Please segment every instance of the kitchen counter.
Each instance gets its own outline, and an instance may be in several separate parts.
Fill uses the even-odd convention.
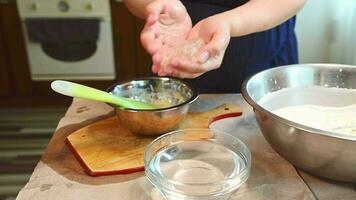
[[[144,177],[144,172],[132,173],[133,174],[95,177],[88,176],[64,143],[65,138],[72,132],[93,122],[114,115],[113,109],[105,104],[79,99],[74,99],[66,114],[59,123],[58,127],[40,161],[36,167],[29,181],[20,192],[17,199],[22,200],[34,199],[38,200],[57,199],[113,199],[128,200],[161,199],[159,198],[151,198],[152,187]],[[252,165],[250,177],[246,183],[230,198],[233,199],[305,199],[356,199],[355,184],[339,183],[320,179],[296,169],[272,149],[262,135],[255,120],[251,107],[245,102],[240,94],[226,94],[222,95],[203,95],[192,105],[191,112],[203,111],[225,103],[232,103],[243,109],[243,116],[222,120],[213,124],[213,128],[220,129],[236,136],[248,146],[252,154]]]

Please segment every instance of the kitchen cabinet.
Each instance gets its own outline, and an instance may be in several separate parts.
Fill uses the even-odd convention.
[[[126,79],[134,77],[136,73],[136,60],[134,59],[136,50],[134,45],[136,37],[134,31],[135,29],[134,18],[125,7],[122,3],[111,3],[112,23],[113,34],[114,46],[114,53],[116,61],[116,65],[117,75],[119,79]]]
[[[32,106],[37,105],[39,106],[68,105],[72,99],[60,95],[53,92],[50,87],[50,81],[31,81],[29,64],[25,46],[22,26],[15,1],[5,1],[0,4],[0,68],[1,72],[0,77],[0,107],[17,106]],[[139,77],[150,76],[150,58],[140,44],[139,36],[144,22],[132,15],[122,3],[111,0],[111,4],[112,24],[114,53],[116,70],[116,79],[111,81],[95,81],[91,80],[83,81],[75,81],[80,83],[101,89],[105,89],[116,82]]]
[[[138,77],[148,76],[151,75],[150,67],[151,65],[151,61],[150,57],[142,47],[140,43],[140,33],[144,25],[144,21],[133,16],[122,3],[118,3],[114,1],[111,3],[113,36],[115,49],[115,55],[117,63],[117,67],[119,80],[123,80]]]
[[[144,21],[136,18],[135,21],[136,26],[135,33],[138,33],[136,36],[135,40],[137,48],[137,64],[136,62],[137,70],[137,75],[141,77],[151,75],[153,75],[151,71],[151,59],[149,55],[147,53],[142,47],[140,41],[140,33],[144,26]]]
[[[16,3],[8,3],[6,4],[0,4],[1,8],[1,13],[0,19],[1,27],[5,49],[5,55],[7,56],[9,75],[9,77],[12,81],[13,92],[20,95],[27,95],[31,94],[32,88],[31,81],[29,75],[29,69],[27,61],[24,43],[21,26],[16,7]]]
[[[1,28],[0,31],[0,95],[4,95],[8,94],[11,88],[10,87],[8,72],[8,65],[7,61],[5,47],[4,49],[3,32]],[[1,9],[0,11],[0,16],[1,14]]]

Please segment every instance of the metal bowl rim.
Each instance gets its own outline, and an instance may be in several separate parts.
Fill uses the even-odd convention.
[[[312,133],[313,134],[317,134],[330,137],[352,141],[356,141],[356,136],[336,133],[330,131],[326,131],[314,128],[307,126],[288,120],[277,115],[269,111],[261,106],[256,102],[252,99],[247,90],[247,84],[248,86],[250,80],[257,75],[268,71],[288,68],[303,67],[310,67],[314,66],[319,67],[324,67],[335,68],[335,65],[339,67],[346,68],[355,68],[355,66],[350,65],[323,63],[313,63],[311,64],[300,64],[286,65],[272,68],[264,70],[258,73],[252,75],[245,79],[243,82],[241,90],[243,98],[247,101],[247,103],[251,105],[253,108],[266,113],[273,118],[283,123],[301,130]]]
[[[115,88],[115,87],[120,85],[129,83],[133,81],[138,81],[147,80],[158,79],[162,80],[165,79],[169,80],[170,79],[185,84],[192,92],[192,97],[179,104],[169,107],[165,108],[153,109],[142,109],[122,108],[109,104],[112,107],[120,109],[124,111],[133,112],[146,112],[144,111],[151,112],[162,112],[162,111],[166,112],[174,110],[183,106],[187,104],[191,104],[192,103],[199,97],[197,89],[190,84],[186,81],[180,79],[169,77],[145,77],[141,78],[134,78],[121,81],[112,85],[105,91],[110,92]]]

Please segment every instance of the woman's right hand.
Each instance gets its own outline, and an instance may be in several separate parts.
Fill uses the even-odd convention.
[[[147,5],[145,14],[146,18],[146,23],[144,28],[141,33],[141,42],[143,46],[152,57],[153,61],[152,72],[157,73],[160,68],[161,56],[167,49],[178,46],[180,44],[187,38],[188,34],[192,28],[192,24],[191,19],[184,6],[179,0],[155,0]]]

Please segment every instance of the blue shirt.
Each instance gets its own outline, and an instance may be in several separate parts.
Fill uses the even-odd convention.
[[[266,31],[255,33],[240,37],[232,38],[226,51],[224,57],[221,67],[216,70],[209,71],[201,76],[189,81],[195,85],[201,93],[234,93],[239,92],[244,79],[253,74],[272,67],[291,64],[296,64],[298,60],[297,42],[294,30],[296,17],[290,19],[278,26]],[[192,20],[194,25],[201,20],[215,14],[229,10],[242,5],[248,1],[243,0],[182,0]]]

